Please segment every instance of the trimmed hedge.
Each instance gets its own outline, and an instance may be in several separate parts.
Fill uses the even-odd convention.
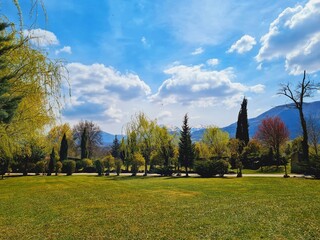
[[[76,166],[76,162],[73,160],[65,160],[63,163],[63,172],[67,173],[67,175],[71,175],[75,172]]]
[[[204,160],[202,161],[197,161],[196,160],[194,169],[196,173],[197,173],[202,177],[213,177],[217,175],[218,175],[221,177],[228,172],[229,164],[226,160]]]

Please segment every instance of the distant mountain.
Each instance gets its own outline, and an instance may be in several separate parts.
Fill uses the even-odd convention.
[[[112,145],[113,142],[115,138],[115,135],[102,131],[101,130],[102,140],[103,145]],[[124,135],[117,135],[118,140],[121,141],[121,140],[123,136]]]
[[[269,117],[273,117],[277,116],[282,119],[285,123],[289,130],[290,134],[290,139],[293,139],[300,135],[301,135],[302,130],[301,130],[299,114],[297,109],[295,108],[293,104],[283,105],[277,106],[261,114],[255,118],[248,119],[249,125],[249,134],[252,138],[255,134],[259,125],[264,118]],[[314,101],[316,102],[304,103],[304,113],[306,120],[309,115],[313,115],[319,118],[320,122],[320,101]],[[221,129],[229,133],[230,137],[235,137],[237,123],[236,122],[232,124]],[[198,141],[202,138],[205,128],[193,132],[192,137],[193,141]]]
[[[289,130],[290,134],[290,139],[294,139],[302,133],[300,122],[299,114],[297,109],[292,104],[277,106],[267,111],[256,117],[248,120],[249,124],[249,134],[252,138],[255,134],[259,125],[264,118],[269,117],[273,117],[278,116],[285,123]],[[314,101],[316,102],[304,103],[304,114],[306,119],[311,115],[317,116],[320,121],[320,101]],[[222,130],[227,131],[230,135],[230,137],[235,137],[237,123],[236,122],[226,127],[222,128]]]
[[[277,116],[281,118],[285,123],[289,130],[290,134],[290,139],[293,139],[300,135],[301,135],[302,130],[301,130],[299,114],[297,109],[295,108],[293,104],[283,105],[277,106],[261,114],[255,118],[248,119],[249,125],[249,134],[252,138],[255,134],[259,125],[264,118],[269,117],[273,117]],[[304,113],[307,120],[309,115],[313,115],[319,118],[320,122],[320,101],[314,101],[316,102],[304,103]],[[205,130],[205,126],[198,126],[200,127],[191,128],[192,137],[192,141],[200,141],[202,137]],[[102,132],[102,136],[104,145],[111,145],[114,139],[115,135],[106,132]],[[232,124],[221,129],[228,132],[231,137],[235,137],[237,123],[236,122]],[[166,126],[170,134],[180,134],[180,128],[175,126]],[[118,138],[120,141],[123,135],[118,135]]]

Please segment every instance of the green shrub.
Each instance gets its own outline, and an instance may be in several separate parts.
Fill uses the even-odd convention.
[[[115,159],[115,168],[117,176],[119,176],[121,172],[122,162],[122,160],[120,159]]]
[[[315,155],[311,155],[310,158],[310,169],[309,171],[311,175],[313,175],[316,179],[320,179],[320,156]]]
[[[213,165],[214,165],[214,169],[215,173],[220,175],[222,178],[224,174],[228,173],[229,163],[225,160],[218,160],[216,161],[215,161]]]
[[[202,177],[213,177],[217,175],[218,174],[222,177],[224,174],[228,172],[229,164],[226,160],[200,160],[202,161],[197,161],[196,160],[194,169],[196,173],[197,173]]]
[[[76,166],[76,162],[73,160],[65,160],[63,163],[63,170],[66,174],[67,172],[67,175],[71,175],[75,172]]]
[[[107,168],[105,176],[106,174],[106,176],[110,175],[111,168],[114,167],[115,161],[114,157],[110,154],[109,154],[103,158],[102,161],[105,167]]]
[[[97,172],[99,176],[101,176],[104,170],[103,164],[101,160],[96,160],[95,162],[95,166],[96,172]]]
[[[41,172],[43,175],[46,170],[47,165],[47,161],[45,160],[40,160],[42,161],[38,161],[35,166],[35,171],[36,175],[39,175]]]
[[[57,176],[59,172],[60,174],[62,170],[62,165],[64,165],[60,162],[62,161],[57,161],[55,165],[55,173]]]

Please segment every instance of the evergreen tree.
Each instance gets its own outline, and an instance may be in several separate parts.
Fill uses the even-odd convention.
[[[65,132],[61,141],[59,156],[60,157],[60,161],[67,160],[68,156],[68,143],[66,137],[66,135]]]
[[[184,119],[180,138],[179,147],[179,155],[178,160],[181,165],[185,167],[186,173],[187,178],[188,176],[188,168],[192,168],[195,155],[194,150],[194,145],[192,144],[191,137],[191,129],[188,125],[188,118],[187,113],[184,117]]]
[[[236,139],[238,139],[244,143],[246,147],[249,141],[249,127],[247,113],[247,99],[244,97],[243,101],[241,105],[241,108],[238,115],[237,127],[236,132]]]
[[[5,28],[9,26],[7,23],[0,22],[0,123],[4,123],[6,124],[10,123],[11,119],[12,119],[17,108],[21,100],[21,96],[14,96],[10,93],[11,85],[10,80],[15,77],[18,73],[18,71],[12,72],[8,69],[8,65],[6,59],[6,55],[12,50],[18,46],[12,43],[14,38],[13,34],[6,36],[4,32]]]
[[[115,135],[115,138],[113,142],[111,153],[114,158],[119,159],[120,157],[120,144],[117,138],[117,135]]]
[[[51,176],[51,173],[53,173],[55,169],[55,163],[56,165],[55,160],[55,152],[53,147],[52,150],[52,151],[50,155],[50,159],[48,167],[48,171],[47,175],[50,176]]]
[[[85,127],[81,136],[81,159],[89,158],[88,157],[88,137],[87,130]]]

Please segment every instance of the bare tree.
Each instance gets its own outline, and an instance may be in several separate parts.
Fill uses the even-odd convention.
[[[320,88],[320,87],[319,83],[312,82],[309,78],[307,81],[306,76],[306,71],[304,71],[304,73],[302,81],[298,83],[296,87],[292,87],[290,83],[285,84],[281,84],[281,87],[278,93],[278,94],[283,95],[287,97],[294,102],[294,106],[297,110],[298,108],[300,119],[301,125],[303,133],[302,147],[303,155],[303,159],[308,162],[309,160],[309,152],[308,137],[308,133],[307,126],[303,111],[303,107],[304,99],[308,97],[312,97],[314,92]]]
[[[91,121],[81,121],[76,125],[74,126],[73,131],[73,136],[76,144],[80,149],[81,141],[81,135],[83,134],[85,127],[88,135],[88,158],[92,158],[95,154],[102,146],[102,137],[100,127],[96,124]]]
[[[318,157],[318,144],[320,140],[320,117],[319,115],[317,116],[313,114],[312,114],[308,116],[307,122],[307,126],[309,143],[314,148],[315,152],[315,153]]]

